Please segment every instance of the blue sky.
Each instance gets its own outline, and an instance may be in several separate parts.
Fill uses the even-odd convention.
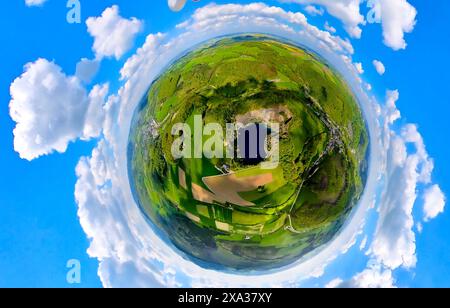
[[[168,32],[178,23],[188,18],[194,10],[211,1],[189,2],[183,11],[176,13],[170,11],[165,0],[139,1],[82,1],[82,24],[67,24],[66,19],[67,9],[63,0],[50,0],[41,7],[27,7],[24,2],[17,0],[4,2],[0,11],[1,46],[0,103],[0,166],[2,173],[0,180],[0,287],[74,287],[66,282],[66,262],[71,259],[79,259],[82,266],[82,287],[102,287],[97,273],[99,262],[86,253],[89,242],[77,216],[77,206],[74,196],[74,187],[77,180],[75,168],[81,156],[89,156],[96,141],[71,143],[64,154],[54,154],[30,161],[22,160],[13,148],[13,131],[15,124],[9,116],[10,86],[12,81],[23,73],[23,65],[39,58],[53,60],[69,75],[75,74],[76,63],[83,57],[93,58],[92,39],[84,23],[88,16],[99,16],[108,7],[118,3],[121,16],[128,18],[134,16],[144,22],[144,28],[137,38],[133,48],[121,60],[105,59],[92,84],[110,82],[111,92],[119,87],[119,71],[127,58],[142,44],[149,33]],[[450,126],[447,116],[450,111],[450,92],[446,91],[450,82],[450,62],[447,58],[450,54],[450,2],[443,0],[436,0],[431,4],[424,1],[410,0],[418,11],[417,24],[412,34],[406,34],[408,48],[396,52],[382,43],[382,30],[378,24],[364,26],[362,38],[350,40],[356,50],[353,61],[364,63],[364,80],[372,85],[374,95],[383,102],[386,89],[399,89],[400,97],[397,106],[402,114],[399,124],[417,123],[429,153],[436,163],[432,181],[438,183],[444,193],[450,192],[450,147],[446,142]],[[396,285],[417,287],[432,286],[441,287],[450,286],[450,215],[447,211],[430,222],[424,224],[424,229],[416,238],[418,262],[414,269],[396,271]],[[355,271],[364,270],[368,259],[357,252],[359,248],[355,247],[329,267],[334,275],[349,280]],[[344,37],[348,36],[337,18],[326,15],[307,18],[310,23],[322,27],[326,20]],[[381,59],[387,68],[385,76],[380,77],[371,64],[373,59]],[[299,4],[281,4],[277,1],[263,1],[270,5],[276,5],[292,11],[303,10]],[[311,285],[328,283],[329,276],[309,281]],[[419,206],[413,214],[420,219],[422,213]],[[339,266],[348,260],[353,260],[349,266]],[[235,1],[237,3],[249,3],[253,1]],[[214,1],[219,4],[231,1]]]

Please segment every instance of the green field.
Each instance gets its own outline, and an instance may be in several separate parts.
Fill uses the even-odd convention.
[[[202,261],[235,269],[265,269],[285,265],[326,243],[338,233],[362,194],[368,145],[368,135],[362,113],[350,89],[340,76],[317,56],[305,50],[274,38],[260,35],[246,35],[215,40],[204,45],[175,62],[154,82],[136,115],[135,124],[130,135],[130,169],[136,198],[145,213],[171,240],[181,250]],[[254,164],[242,159],[221,158],[173,159],[170,148],[177,136],[172,136],[171,131],[174,123],[187,123],[193,129],[194,116],[201,115],[203,124],[218,123],[224,126],[240,119],[259,122],[264,115],[270,113],[280,124],[280,162],[277,168],[270,170],[261,170],[259,163]],[[266,182],[251,190],[240,191],[232,189],[247,179]]]

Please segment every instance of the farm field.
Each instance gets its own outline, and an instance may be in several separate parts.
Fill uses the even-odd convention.
[[[289,264],[333,239],[350,216],[364,189],[367,164],[368,136],[365,122],[357,101],[342,77],[320,58],[312,53],[288,42],[262,35],[242,35],[210,41],[177,60],[152,84],[136,113],[130,136],[129,155],[129,166],[135,198],[145,215],[184,253],[202,265],[243,270],[271,269]],[[216,122],[224,127],[229,123],[260,123],[275,122],[280,125],[279,140],[279,164],[273,169],[261,169],[264,159],[232,158],[173,158],[172,147],[177,137],[171,133],[175,123],[186,123],[191,129],[193,138],[199,137],[195,134],[195,118],[200,116],[203,125]],[[203,136],[201,147],[207,141]]]

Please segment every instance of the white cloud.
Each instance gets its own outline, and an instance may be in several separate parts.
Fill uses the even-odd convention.
[[[405,124],[399,134],[389,128],[400,118],[400,113],[396,107],[396,102],[399,98],[399,91],[388,91],[383,116],[385,124],[384,129],[385,138],[383,142],[386,153],[385,188],[378,208],[379,216],[373,241],[370,247],[369,254],[375,264],[381,267],[394,270],[400,267],[407,268],[414,268],[417,261],[414,228],[413,208],[417,202],[420,185],[431,183],[431,175],[434,167],[434,163],[427,153],[423,139],[418,130],[416,125]],[[439,190],[435,188],[429,196],[433,195],[440,202]],[[420,233],[422,227],[416,223]],[[444,205],[439,204],[438,208]],[[424,197],[427,198],[427,192]]]
[[[381,7],[381,19],[384,39],[384,43],[395,50],[405,49],[407,45],[404,38],[404,34],[412,32],[415,26],[416,22],[417,10],[409,3],[405,0],[379,0]]]
[[[109,88],[108,83],[103,85],[95,85],[89,94],[89,103],[85,118],[82,138],[87,139],[94,138],[99,136],[102,130],[105,117],[105,111],[104,107]]]
[[[325,22],[324,29],[331,33],[333,33],[333,34],[337,32],[336,28],[335,28],[328,23],[328,22],[329,21]]]
[[[26,7],[27,6],[31,7],[34,6],[41,6],[48,0],[25,0]]]
[[[373,63],[373,64],[376,70],[379,75],[384,75],[386,70],[385,67],[385,66],[382,62],[378,60],[374,60]]]
[[[129,238],[120,234],[120,228],[114,227],[125,223],[125,218],[117,205],[117,201],[110,192],[110,188],[104,184],[112,180],[113,174],[111,173],[112,169],[108,167],[110,159],[108,148],[105,142],[101,141],[93,151],[91,158],[82,158],[76,168],[76,172],[78,179],[75,189],[75,198],[78,203],[86,206],[80,206],[78,214],[83,228],[89,237],[95,232],[88,251],[89,255],[94,255],[102,260],[110,257],[113,252],[110,248],[117,247],[116,243],[120,243],[121,238]],[[111,228],[103,228],[108,225]]]
[[[121,74],[121,79],[127,79],[131,77],[142,65],[145,65],[144,60],[148,57],[156,57],[158,56],[157,52],[161,42],[164,36],[161,32],[156,34],[152,34],[148,35],[144,44],[141,48],[138,49],[136,53],[127,60],[120,72]]]
[[[380,112],[384,125],[383,152],[387,152],[384,179],[386,183],[378,209],[379,215],[373,241],[367,254],[371,258],[367,269],[347,281],[336,279],[329,283],[330,287],[394,287],[393,270],[401,267],[409,269],[415,267],[417,261],[414,228],[414,224],[420,234],[423,231],[421,222],[415,224],[413,214],[413,208],[418,199],[419,185],[431,183],[431,176],[434,166],[433,160],[429,157],[422,138],[415,125],[409,124],[404,125],[399,134],[390,128],[400,117],[400,113],[395,104],[400,97],[398,91],[388,91],[385,106]],[[430,214],[430,218],[434,217],[444,210],[445,198],[436,184],[425,192],[424,196],[425,204],[432,204],[425,212]],[[409,150],[408,145],[412,145],[413,151]]]
[[[364,72],[364,71],[362,63],[359,62],[354,64],[356,69],[358,73],[359,74],[363,74]]]
[[[336,279],[330,282],[327,286],[334,287],[394,287],[393,271],[401,267],[408,269],[415,267],[417,260],[414,227],[418,229],[419,234],[422,230],[422,225],[414,222],[413,207],[417,202],[420,185],[431,183],[431,176],[434,166],[433,160],[428,156],[422,137],[419,133],[416,125],[408,124],[404,125],[399,134],[391,128],[400,117],[400,113],[396,106],[399,96],[399,91],[387,91],[385,107],[379,110],[383,126],[382,155],[386,155],[385,159],[386,163],[384,167],[380,166],[385,174],[382,180],[386,183],[378,206],[378,219],[373,240],[367,253],[370,259],[367,269],[347,281]],[[436,208],[430,207],[433,216],[442,209],[445,202],[438,186],[434,186],[425,192],[424,200],[430,200],[430,204],[438,204]],[[366,242],[365,238],[361,247],[365,246]]]
[[[367,269],[353,277],[350,281],[344,281],[340,279],[335,279],[329,283],[329,287],[393,287],[393,270],[401,267],[408,269],[415,267],[417,261],[414,225],[421,234],[423,226],[420,222],[414,223],[413,208],[417,204],[420,185],[431,183],[431,176],[434,166],[433,160],[429,157],[422,137],[418,131],[416,125],[410,124],[404,125],[399,134],[390,128],[400,117],[400,113],[395,104],[400,97],[398,91],[388,91],[385,106],[381,114],[385,122],[383,147],[387,154],[384,179],[386,183],[378,208],[379,216],[374,237],[368,253],[370,261]],[[445,197],[438,185],[433,185],[423,193],[425,221],[432,219],[444,211],[445,203]],[[362,247],[366,245],[366,237],[363,241]]]
[[[126,19],[121,17],[119,11],[119,7],[116,5],[105,9],[100,17],[89,17],[86,22],[89,34],[95,39],[92,48],[96,54],[94,59],[83,58],[77,63],[75,76],[88,85],[98,72],[101,62],[104,57],[114,57],[118,60],[133,47],[134,42],[137,35],[143,29],[143,23],[136,18]]]
[[[346,65],[350,72],[351,71],[352,72],[356,80],[358,80],[358,83],[362,85],[365,85],[361,76],[364,72],[363,66],[362,63],[354,62],[353,61],[351,56],[350,55],[342,54],[341,57],[343,61]]]
[[[336,279],[327,284],[327,288],[395,288],[393,275],[391,270],[383,269],[379,266],[373,265],[368,268],[354,276],[353,278],[348,281],[344,281],[341,279]]]
[[[339,288],[344,282],[341,278],[338,278],[334,279],[327,284],[326,283],[325,288]]]
[[[420,222],[419,221],[416,225],[416,228],[419,234],[421,234],[423,231],[423,224]]]
[[[413,230],[414,222],[412,214],[412,209],[417,197],[416,190],[418,175],[416,171],[418,164],[418,159],[414,156],[408,156],[406,152],[406,146],[403,140],[396,135],[391,142],[388,161],[389,168],[388,175],[389,179],[379,210],[379,217],[376,231],[371,248],[371,252],[380,263],[384,264],[390,268],[395,269],[401,266],[408,268],[414,267],[416,263],[415,247],[415,236]]]
[[[361,242],[360,247],[359,246],[360,251],[362,251],[367,247],[368,239],[367,235],[366,235]]]
[[[308,5],[304,8],[307,13],[312,16],[322,16],[324,14],[324,10],[315,6],[311,5]]]
[[[82,58],[77,64],[76,68],[76,72],[75,75],[82,81],[86,83],[90,83],[93,78],[97,73],[100,67],[100,61],[96,59],[92,60],[86,58]]]
[[[385,124],[385,137],[384,146],[387,154],[386,175],[386,186],[378,209],[379,217],[373,241],[369,252],[377,262],[391,269],[395,269],[400,267],[411,268],[415,266],[417,261],[414,228],[413,208],[417,200],[418,188],[420,184],[426,184],[430,182],[434,164],[426,151],[423,140],[415,125],[408,124],[403,127],[399,135],[388,128],[401,116],[395,105],[399,97],[398,91],[388,91],[384,114]],[[414,149],[413,153],[408,153],[408,144]]]
[[[405,33],[409,33],[413,31],[416,23],[417,10],[406,0],[378,0],[379,16],[383,32],[384,41],[385,45],[395,50],[405,49],[407,45],[404,38]],[[279,0],[282,2],[293,2],[303,4],[312,4],[325,7],[328,13],[342,21],[345,28],[349,35],[355,38],[361,38],[362,27],[367,23],[359,8],[366,0],[335,0],[331,1],[327,0]]]
[[[362,30],[360,26],[365,23],[365,18],[360,12],[360,6],[361,0],[335,0],[331,1],[327,0],[280,0],[283,2],[293,2],[303,4],[310,4],[319,5],[325,7],[328,13],[333,16],[339,19],[343,22],[345,30],[349,33],[350,36],[357,38],[361,37]]]
[[[184,7],[186,3],[186,0],[168,0],[168,4],[170,9],[175,12],[177,12],[181,11]]]
[[[320,50],[325,48],[333,50],[337,53],[350,54],[354,54],[354,50],[349,40],[341,38],[308,23],[306,16],[299,12],[295,13],[290,11],[286,11],[281,8],[273,6],[269,6],[263,3],[252,3],[247,5],[229,4],[219,6],[214,4],[209,5],[197,10],[189,20],[178,25],[177,28],[202,33],[209,31],[211,28],[222,29],[229,27],[238,31],[240,27],[245,26],[245,24],[269,30],[271,25],[275,27],[274,31],[284,32],[288,31],[292,34],[298,34],[297,38],[301,38],[306,35],[312,37],[308,41],[315,40],[320,40]],[[301,30],[297,31],[293,27],[297,27]]]
[[[119,13],[119,7],[115,5],[104,11],[100,17],[89,17],[86,22],[88,29],[88,31],[94,39],[93,49],[98,57],[110,57],[114,56],[118,60],[133,47],[134,41],[137,34],[141,31],[143,26],[142,22],[135,18],[127,19],[121,17]]]
[[[35,62],[25,65],[25,72],[12,83],[10,90],[11,95],[10,110],[11,118],[17,123],[14,132],[14,147],[23,159],[32,160],[36,158],[56,151],[61,153],[66,151],[68,143],[79,138],[86,139],[98,136],[99,129],[91,129],[86,127],[95,127],[91,124],[92,114],[98,114],[97,108],[101,108],[101,102],[105,95],[105,91],[99,91],[98,86],[88,95],[78,78],[71,76],[67,76],[62,72],[61,68],[54,63],[44,59],[40,59]]]
[[[438,185],[433,185],[426,190],[424,194],[424,207],[423,205],[424,219],[425,221],[429,221],[435,218],[444,211],[446,199],[443,193]]]

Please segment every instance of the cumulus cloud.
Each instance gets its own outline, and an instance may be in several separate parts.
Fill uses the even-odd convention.
[[[435,218],[440,214],[444,212],[445,204],[446,201],[443,193],[438,185],[433,185],[426,190],[424,194],[424,207],[423,205],[424,219],[425,221],[429,221]]]
[[[425,145],[416,125],[410,124],[405,124],[399,133],[389,128],[400,118],[400,113],[396,107],[396,103],[400,96],[398,91],[388,91],[386,102],[382,115],[385,123],[384,130],[385,138],[383,142],[383,147],[386,152],[385,179],[386,184],[378,208],[379,216],[374,237],[368,253],[371,260],[367,269],[346,282],[338,279],[329,283],[334,286],[341,286],[388,287],[393,286],[392,275],[394,270],[401,267],[409,269],[415,267],[417,260],[414,228],[415,224],[418,232],[422,232],[422,224],[414,222],[413,209],[418,200],[419,185],[430,183],[434,164],[426,150]],[[437,185],[433,185],[424,194],[424,208],[425,220],[435,218],[445,207],[445,198]]]
[[[386,71],[385,66],[382,62],[378,60],[374,60],[373,63],[373,64],[375,68],[375,69],[379,75],[384,75],[385,71]]]
[[[87,108],[83,130],[82,139],[88,139],[98,137],[101,133],[105,117],[105,103],[109,90],[109,86],[107,83],[102,85],[95,85],[89,94],[88,101],[89,99],[89,104]]]
[[[377,8],[378,20],[381,24],[383,32],[384,43],[388,46],[395,50],[405,49],[407,45],[404,38],[405,33],[409,33],[413,31],[416,23],[417,10],[406,0],[378,0]],[[282,2],[292,2],[310,5],[312,4],[325,7],[328,13],[342,21],[345,29],[353,38],[361,38],[362,28],[367,22],[361,12],[361,6],[366,0],[335,0],[331,1],[327,0],[279,0]]]
[[[358,73],[359,74],[363,74],[364,72],[364,71],[362,63],[359,62],[354,64],[356,69]]]
[[[118,60],[133,47],[134,41],[138,33],[142,31],[143,23],[136,18],[126,19],[120,16],[118,6],[114,5],[104,11],[100,17],[89,17],[86,22],[88,29],[88,31],[94,39],[93,49],[98,57],[114,57]]]
[[[168,0],[168,4],[170,9],[175,12],[177,12],[181,11],[184,7],[186,3],[186,0]]]
[[[379,266],[374,265],[359,273],[349,280],[345,281],[339,278],[332,281],[325,286],[328,288],[395,288],[395,282],[391,270],[383,269]]]
[[[139,48],[135,54],[128,59],[120,71],[122,80],[130,78],[137,70],[145,64],[144,62],[147,57],[152,57],[156,58],[158,56],[157,52],[161,42],[165,36],[165,35],[161,33],[153,34],[148,35],[145,42],[143,46]]]
[[[100,61],[96,59],[91,60],[86,58],[82,58],[77,64],[76,68],[76,72],[75,75],[82,81],[86,83],[90,83],[93,78],[97,73],[99,69],[100,65]]]
[[[315,6],[311,5],[308,5],[304,8],[307,13],[312,16],[322,16],[324,14],[324,10]]]
[[[391,142],[390,155],[397,157],[391,157],[389,161],[389,182],[379,208],[379,218],[375,235],[371,248],[371,252],[377,259],[381,263],[393,269],[403,266],[409,268],[414,267],[416,263],[415,246],[415,235],[413,231],[414,222],[412,214],[413,206],[417,197],[416,192],[416,188],[418,181],[418,175],[416,171],[418,164],[418,158],[414,156],[408,156],[406,152],[406,145],[402,139],[396,136]]]
[[[382,152],[386,153],[383,179],[385,184],[378,207],[378,218],[374,235],[368,253],[370,260],[368,268],[348,281],[337,279],[330,282],[328,286],[333,287],[393,287],[393,271],[399,268],[411,269],[416,266],[417,259],[414,227],[421,233],[423,228],[420,222],[415,223],[413,212],[414,207],[417,203],[421,185],[430,183],[434,163],[427,153],[423,139],[418,130],[416,125],[410,124],[404,125],[399,132],[391,128],[401,116],[396,104],[400,97],[399,91],[387,91],[385,106],[380,111],[381,119],[384,123],[384,139],[382,143]],[[445,197],[438,185],[433,185],[423,194],[425,221],[434,218],[445,209]],[[367,242],[365,237],[360,247],[365,247]]]
[[[25,0],[25,4],[30,7],[35,6],[41,6],[48,0]]]
[[[365,20],[364,16],[360,12],[360,6],[361,0],[336,0],[332,1],[324,0],[280,0],[283,2],[292,2],[309,5],[313,4],[325,7],[328,13],[333,16],[339,19],[343,22],[345,30],[349,33],[350,36],[357,38],[361,37],[362,30],[360,25],[364,24]]]
[[[419,222],[416,224],[416,228],[419,234],[423,232],[423,224],[420,222]]]
[[[384,43],[395,50],[405,49],[407,45],[404,38],[404,34],[412,32],[415,26],[416,22],[417,10],[406,0],[379,0],[381,9],[381,20],[383,31]]]
[[[364,85],[363,79],[362,79],[360,75],[361,75],[365,72],[364,71],[362,63],[357,62],[353,62],[352,57],[348,55],[344,54],[342,54],[341,57],[342,60],[346,65],[348,69],[348,70],[352,72],[356,80],[362,85]]]
[[[367,247],[368,239],[367,235],[366,235],[361,242],[359,248],[360,251],[362,251]]]
[[[391,269],[395,269],[400,267],[411,268],[415,266],[417,261],[416,254],[415,235],[413,230],[414,226],[413,208],[417,200],[418,188],[419,184],[428,184],[431,180],[431,176],[434,166],[433,160],[428,155],[422,138],[415,125],[406,124],[399,134],[392,131],[386,132],[385,149],[387,154],[386,175],[386,187],[379,208],[379,217],[373,242],[371,246],[371,254],[379,263]],[[399,98],[398,91],[388,91],[384,119],[391,126],[401,115],[394,105]],[[414,149],[412,153],[408,152],[408,145]]]
[[[23,159],[31,160],[56,151],[62,153],[66,151],[69,143],[79,139],[86,140],[98,137],[102,131],[103,122],[105,118],[105,101],[109,89],[109,85],[95,85],[89,94],[84,85],[90,83],[99,69],[102,57],[111,56],[119,58],[130,49],[136,35],[141,29],[142,23],[134,18],[128,20],[120,17],[118,7],[114,6],[105,10],[100,18],[90,17],[87,22],[89,32],[94,38],[94,49],[97,56],[91,60],[83,57],[77,64],[75,76],[67,76],[58,65],[45,59],[39,59],[35,62],[26,65],[24,73],[11,84],[10,93],[11,93],[10,112],[11,118],[17,123],[14,132],[14,147]],[[42,2],[36,1],[32,3],[38,4]]]
[[[238,31],[240,27],[244,26],[248,24],[254,28],[257,27],[269,31],[273,27],[272,31],[284,32],[289,31],[291,35],[296,34],[302,38],[308,40],[320,41],[321,49],[330,49],[337,53],[344,54],[354,54],[354,49],[352,45],[349,41],[310,24],[305,15],[299,12],[294,13],[275,6],[269,6],[263,3],[252,3],[247,5],[229,4],[219,6],[214,4],[211,4],[197,10],[189,20],[178,25],[177,28],[202,33],[209,31],[213,28],[225,30],[225,26]],[[299,30],[293,29],[298,26]],[[305,35],[311,38],[304,38]]]
[[[14,132],[14,147],[23,159],[32,160],[36,158],[56,151],[61,153],[65,152],[69,143],[79,138],[86,139],[98,136],[99,132],[98,126],[102,123],[91,123],[98,120],[94,114],[101,113],[102,102],[106,94],[105,87],[95,87],[89,95],[77,77],[65,75],[60,67],[54,63],[44,59],[38,59],[37,61],[26,65],[24,73],[11,84],[10,92],[11,96],[10,109],[10,116],[17,123]]]
[[[324,29],[331,33],[333,33],[333,34],[337,32],[336,28],[335,28],[328,23],[328,22],[329,21],[325,22]]]

